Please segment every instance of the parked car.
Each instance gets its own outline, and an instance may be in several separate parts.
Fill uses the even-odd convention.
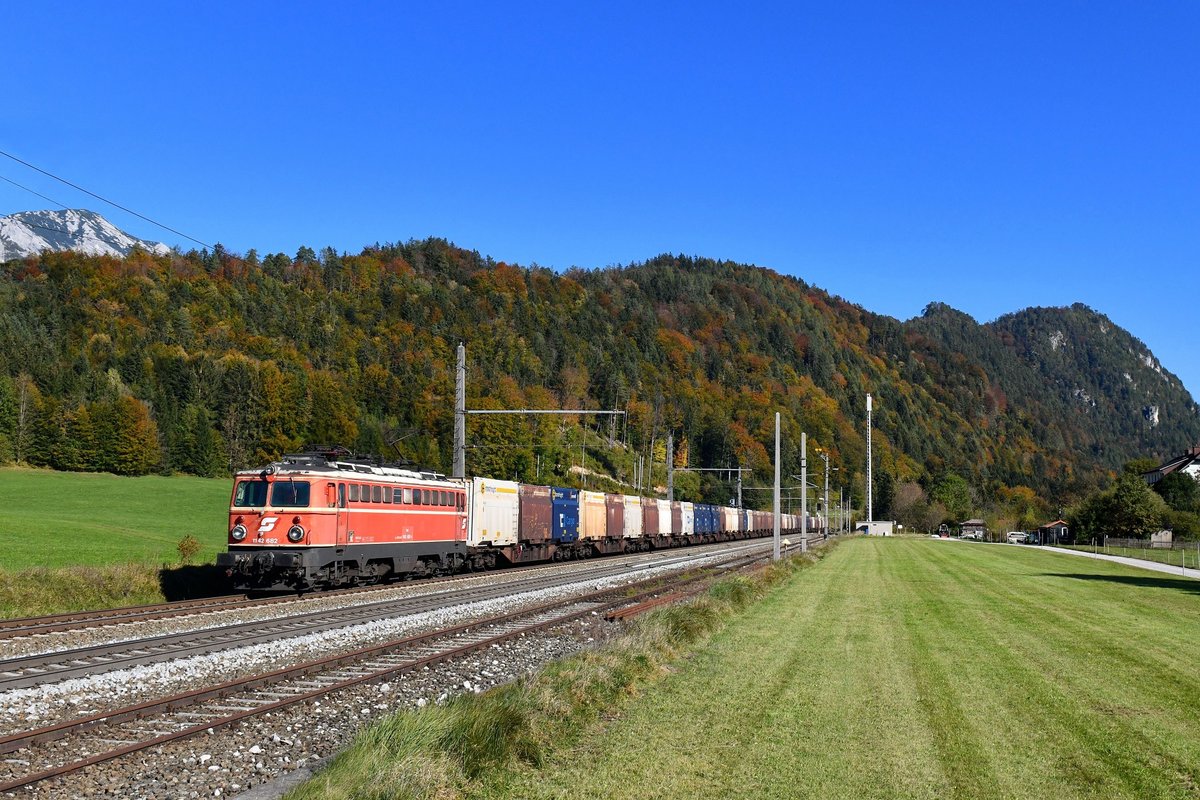
[[[1028,536],[1025,532],[1013,531],[1007,532],[1007,542],[1011,544],[1024,544],[1028,542]]]

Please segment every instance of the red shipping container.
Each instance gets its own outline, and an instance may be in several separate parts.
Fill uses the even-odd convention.
[[[521,542],[541,543],[551,539],[552,504],[549,487],[520,484],[519,532],[518,537]]]

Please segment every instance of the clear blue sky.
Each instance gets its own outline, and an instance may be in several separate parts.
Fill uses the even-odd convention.
[[[624,264],[669,251],[755,263],[796,275],[875,311],[908,319],[936,299],[985,320],[1031,305],[1089,304],[1141,338],[1193,392],[1200,392],[1194,312],[1200,290],[1200,3],[1162,2],[728,3],[360,4],[248,3],[18,3],[5,8],[0,147],[207,242],[219,241],[234,251],[293,252],[302,244],[356,252],[365,244],[437,235],[505,261],[561,267]],[[0,173],[74,207],[92,207],[134,234],[185,246],[190,244],[0,158]],[[48,204],[0,182],[0,215]]]

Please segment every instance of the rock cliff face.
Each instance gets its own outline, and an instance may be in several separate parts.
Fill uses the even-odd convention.
[[[165,254],[171,251],[165,244],[139,239],[120,230],[98,213],[86,210],[68,210],[23,212],[0,218],[0,262],[39,254],[47,251],[58,252],[71,250],[93,255],[125,256],[136,246],[157,254]]]

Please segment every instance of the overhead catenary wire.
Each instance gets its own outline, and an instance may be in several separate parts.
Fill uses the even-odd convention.
[[[62,203],[8,178],[0,175],[0,179],[14,186],[37,196],[64,209],[68,209],[68,206]]]
[[[1,155],[86,194],[105,203],[135,216],[158,227],[183,237],[206,248],[215,249],[212,245],[204,242],[183,232],[159,222],[63,178],[28,162],[6,151],[0,150]]]

